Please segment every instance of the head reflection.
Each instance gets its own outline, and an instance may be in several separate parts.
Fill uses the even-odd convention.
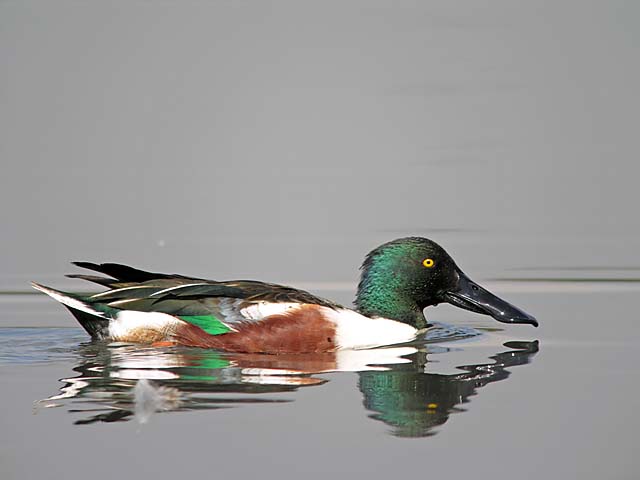
[[[529,363],[538,348],[538,342],[509,342],[499,347],[502,351],[490,357],[490,362],[459,366],[460,373],[447,375],[429,372],[433,364],[428,362],[429,353],[412,347],[405,347],[321,354],[281,356],[237,354],[226,354],[208,350],[183,348],[161,349],[107,345],[95,343],[85,345],[79,352],[81,358],[74,370],[79,375],[67,379],[59,394],[46,399],[46,403],[68,405],[70,413],[82,415],[75,424],[125,421],[135,418],[145,424],[155,412],[219,409],[254,403],[288,402],[294,399],[269,394],[294,391],[301,387],[322,385],[328,381],[318,374],[340,371],[358,372],[358,387],[362,394],[364,407],[372,413],[370,417],[390,425],[392,435],[404,437],[420,437],[432,435],[437,427],[445,423],[451,413],[462,410],[460,406],[486,384],[505,379],[510,375],[508,368]]]
[[[490,383],[506,379],[510,374],[507,368],[529,363],[532,357],[538,350],[538,341],[533,342],[508,342],[503,346],[515,349],[503,352],[490,357],[495,362],[475,365],[458,366],[464,373],[449,375],[427,373],[426,355],[422,352],[416,353],[411,363],[398,366],[387,371],[377,372],[360,372],[358,386],[364,397],[363,404],[366,409],[373,412],[369,417],[383,422],[392,427],[391,434],[401,437],[422,437],[436,434],[435,428],[445,423],[451,413],[463,411],[461,404],[469,402],[468,397],[475,395],[478,389]]]

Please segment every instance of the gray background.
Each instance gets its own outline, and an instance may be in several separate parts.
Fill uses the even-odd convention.
[[[1,280],[3,289],[23,289],[36,273],[40,280],[58,279],[70,260],[124,261],[152,269],[179,271],[218,278],[249,277],[291,282],[354,281],[363,253],[383,241],[407,234],[428,235],[445,244],[468,270],[499,276],[502,267],[594,265],[624,265],[633,260],[639,232],[637,209],[639,95],[638,2],[66,2],[4,1],[0,3],[0,161]]]

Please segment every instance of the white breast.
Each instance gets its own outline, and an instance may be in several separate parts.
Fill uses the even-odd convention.
[[[390,345],[407,342],[413,340],[417,332],[416,328],[404,323],[384,318],[369,318],[349,309],[341,309],[335,310],[323,306],[325,316],[336,324],[336,336],[337,344],[340,349],[361,349],[379,346]]]

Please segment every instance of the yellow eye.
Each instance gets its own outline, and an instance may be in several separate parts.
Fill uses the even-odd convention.
[[[422,263],[424,267],[429,268],[433,267],[435,264],[434,260],[430,258],[426,258],[428,259],[424,259]]]

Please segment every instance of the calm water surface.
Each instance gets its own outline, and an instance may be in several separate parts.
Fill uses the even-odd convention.
[[[12,478],[32,478],[44,472],[79,479],[89,468],[97,478],[110,478],[113,472],[94,468],[107,456],[137,475],[178,475],[186,463],[195,475],[218,474],[252,476],[277,469],[279,478],[312,477],[348,472],[384,479],[396,471],[444,475],[453,468],[461,475],[500,475],[517,470],[523,478],[534,478],[540,471],[569,478],[631,478],[638,465],[635,455],[637,362],[638,346],[628,333],[637,320],[631,313],[638,293],[621,281],[617,292],[595,283],[586,288],[559,285],[547,292],[535,283],[493,283],[494,290],[535,312],[542,321],[540,329],[500,325],[490,319],[448,308],[426,310],[442,321],[419,343],[402,347],[324,355],[290,356],[241,355],[186,348],[157,348],[89,342],[81,328],[38,326],[40,316],[66,326],[68,319],[57,305],[40,296],[5,295],[1,297],[0,376],[4,389],[1,419],[2,465]],[[14,320],[20,311],[30,317],[31,328],[17,328]],[[346,296],[345,292],[332,292],[332,298]],[[180,459],[171,459],[179,444]]]

